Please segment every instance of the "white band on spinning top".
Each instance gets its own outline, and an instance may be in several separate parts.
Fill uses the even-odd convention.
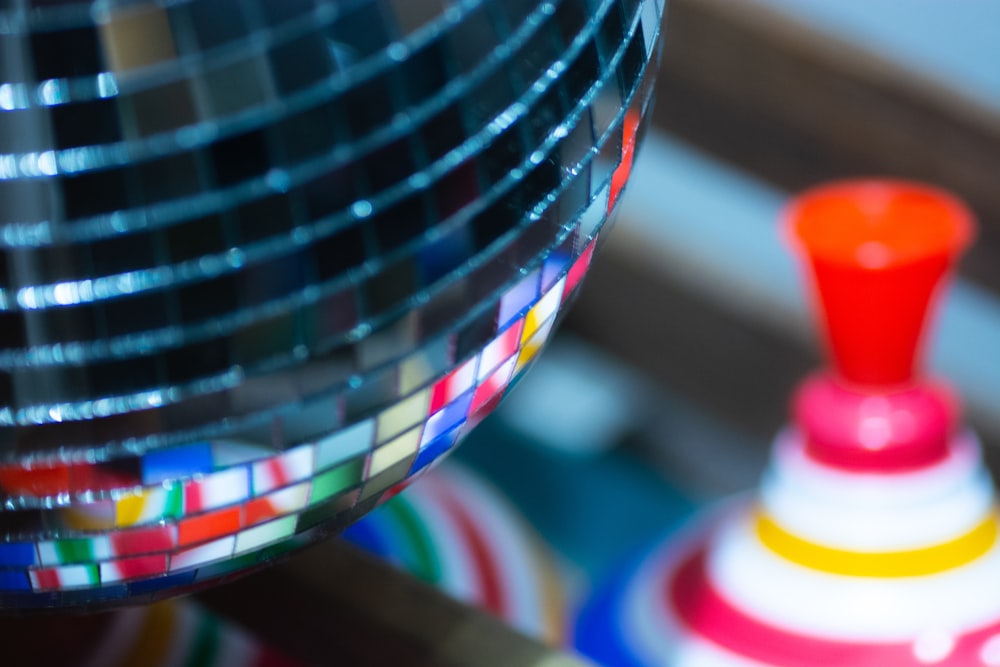
[[[983,594],[983,582],[1000,581],[1000,549],[995,548],[964,566],[929,576],[892,578],[852,577],[827,573],[800,566],[774,553],[761,542],[748,515],[744,512],[733,516],[716,535],[709,556],[708,575],[716,589],[735,606],[763,622],[800,633],[847,641],[907,641],[930,628],[940,627],[942,623],[957,629],[977,628],[1000,618],[1000,597]]]
[[[861,551],[897,551],[930,547],[959,538],[976,527],[993,511],[994,499],[991,481],[980,463],[978,439],[969,431],[954,439],[949,457],[933,467],[915,472],[890,474],[858,474],[836,470],[810,460],[805,453],[800,439],[794,431],[785,431],[777,440],[774,460],[763,480],[760,490],[762,510],[786,531],[804,540],[838,549]]]

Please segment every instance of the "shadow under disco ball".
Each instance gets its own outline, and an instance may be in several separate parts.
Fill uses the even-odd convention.
[[[137,603],[186,592],[253,569],[288,551],[346,527],[442,455],[492,409],[536,355],[580,281],[630,171],[633,151],[651,100],[663,0],[281,0],[229,0],[62,2],[30,0],[0,11],[0,607],[8,611]]]

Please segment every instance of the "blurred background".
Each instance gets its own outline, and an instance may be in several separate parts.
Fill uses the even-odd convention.
[[[669,0],[653,124],[638,154],[617,225],[600,249],[578,300],[536,366],[501,406],[452,456],[505,496],[550,551],[561,590],[562,624],[569,627],[574,611],[615,568],[667,536],[699,507],[755,485],[773,437],[786,420],[788,397],[797,380],[821,362],[798,272],[776,232],[781,208],[792,193],[829,179],[882,174],[934,183],[965,198],[979,217],[980,237],[950,291],[928,346],[928,366],[956,384],[994,472],[1000,468],[1000,67],[1000,4],[991,0],[869,0],[863,4],[825,0]],[[310,662],[329,664],[332,646],[344,665],[544,664],[538,652],[520,662],[512,658],[515,638],[419,588],[348,551],[323,545],[274,569],[199,596],[201,603],[230,617],[282,651]],[[484,649],[484,638],[497,642],[493,653]]]

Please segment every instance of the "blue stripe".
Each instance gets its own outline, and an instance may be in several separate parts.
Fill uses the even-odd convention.
[[[0,566],[27,566],[36,565],[36,553],[34,543],[10,543],[8,544],[0,544]]]

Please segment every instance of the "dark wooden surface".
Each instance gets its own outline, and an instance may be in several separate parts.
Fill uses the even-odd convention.
[[[278,649],[311,665],[330,665],[358,667],[584,667],[588,664],[521,635],[488,614],[456,602],[439,591],[340,541],[326,541],[293,556],[286,562],[233,583],[198,594],[199,601],[220,614],[235,621]]]

